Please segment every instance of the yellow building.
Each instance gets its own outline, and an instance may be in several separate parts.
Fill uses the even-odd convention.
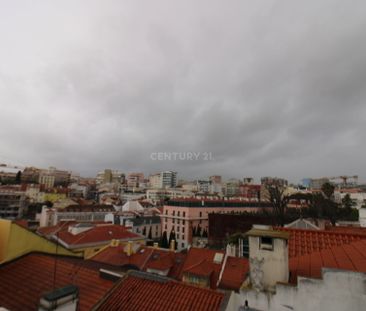
[[[83,254],[78,254],[66,249],[60,245],[56,246],[56,244],[42,237],[15,223],[8,220],[0,219],[0,264],[11,260],[31,252],[42,252],[52,254],[66,255],[79,257]]]
[[[67,198],[67,194],[66,193],[50,192],[45,192],[44,195],[44,201],[49,201],[53,203],[57,201],[66,199]]]

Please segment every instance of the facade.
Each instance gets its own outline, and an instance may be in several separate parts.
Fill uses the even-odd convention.
[[[169,237],[170,232],[175,232],[178,249],[182,249],[187,247],[193,243],[193,230],[195,227],[195,231],[208,231],[208,218],[210,213],[227,213],[254,212],[260,210],[261,206],[255,202],[254,203],[236,200],[210,200],[188,199],[176,199],[168,202],[163,208],[163,213],[161,214],[162,224],[162,232],[166,231]]]
[[[55,176],[53,175],[51,175],[45,172],[41,172],[39,176],[38,184],[39,182],[39,184],[44,186],[46,189],[53,188],[55,184]]]
[[[51,208],[43,207],[42,210],[41,215],[39,215],[40,221],[40,227],[54,226],[61,221],[71,220],[84,222],[91,221],[104,221],[106,215],[110,213],[115,211],[114,206],[104,205],[91,205],[77,206],[73,205],[60,209]]]
[[[24,212],[27,207],[28,202],[25,193],[16,187],[10,187],[4,186],[0,188],[0,218],[11,219],[16,219],[21,218]]]
[[[41,170],[37,168],[33,167],[26,167],[23,171],[21,175],[21,182],[24,183],[31,183],[33,184],[38,183]]]
[[[261,180],[261,184],[263,185],[276,186],[283,187],[287,187],[288,183],[289,182],[285,179],[276,177],[262,177]]]
[[[222,177],[218,175],[212,175],[214,176],[210,176],[209,179],[212,183],[221,184],[222,182]]]
[[[125,175],[121,172],[117,170],[106,169],[103,171],[98,173],[96,178],[96,182],[97,184],[112,183],[124,183],[125,179]]]
[[[160,239],[161,235],[161,221],[160,216],[156,215],[152,216],[145,216],[143,215],[139,217],[127,218],[120,224],[123,225],[128,228],[131,228],[132,233],[140,234],[149,239]]]
[[[231,179],[224,183],[223,192],[225,196],[237,196],[239,195],[239,191],[240,181],[235,179]]]
[[[68,255],[73,256],[78,256],[61,246],[57,247],[56,244],[46,239],[41,237],[27,229],[15,223],[8,220],[0,219],[0,264],[6,262],[10,261],[20,256],[33,252],[42,252],[52,254]]]
[[[151,201],[156,202],[167,199],[167,198],[171,199],[180,198],[190,198],[194,196],[194,192],[178,189],[164,189],[166,190],[158,189],[150,189],[146,191],[146,196],[148,200],[153,200]]]
[[[316,179],[310,179],[309,187],[312,189],[322,189],[320,188],[324,185],[322,184],[328,183],[330,182],[329,178],[318,178]]]
[[[177,172],[169,171],[164,171],[157,174],[150,175],[149,180],[150,187],[154,189],[158,189],[175,188],[177,185]]]
[[[139,188],[140,184],[144,182],[144,174],[142,173],[129,173],[127,176],[126,183],[127,181],[127,187],[130,188]]]

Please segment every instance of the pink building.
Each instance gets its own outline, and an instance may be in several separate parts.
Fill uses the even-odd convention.
[[[162,221],[162,232],[166,231],[169,238],[170,232],[175,231],[176,239],[178,249],[182,249],[192,244],[193,232],[193,228],[201,228],[201,232],[205,231],[208,232],[208,214],[213,213],[251,212],[255,212],[262,208],[262,204],[258,202],[253,202],[241,200],[203,200],[192,198],[187,199],[177,199],[169,201],[163,208],[163,212],[160,216]]]

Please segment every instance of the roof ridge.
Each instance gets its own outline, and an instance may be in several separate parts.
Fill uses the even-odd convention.
[[[199,266],[206,261],[208,260],[205,258],[203,259],[199,262],[192,265],[184,269],[183,271],[187,271]],[[213,270],[212,268],[211,270]]]

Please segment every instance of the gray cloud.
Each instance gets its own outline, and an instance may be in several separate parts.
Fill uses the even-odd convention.
[[[56,3],[17,1],[0,1],[0,104],[0,160],[11,159],[17,163],[68,168],[89,176],[106,167],[128,171],[141,170],[147,174],[163,169],[175,169],[184,177],[202,177],[212,174],[222,174],[227,177],[278,175],[297,182],[301,177],[346,174],[359,174],[364,181],[366,174],[363,161],[366,149],[364,145],[366,76],[366,4],[362,1],[323,0],[300,3],[288,0],[276,1],[214,1],[188,1],[178,4],[171,1],[64,1]],[[177,152],[212,152],[214,161],[151,161],[151,152]]]

